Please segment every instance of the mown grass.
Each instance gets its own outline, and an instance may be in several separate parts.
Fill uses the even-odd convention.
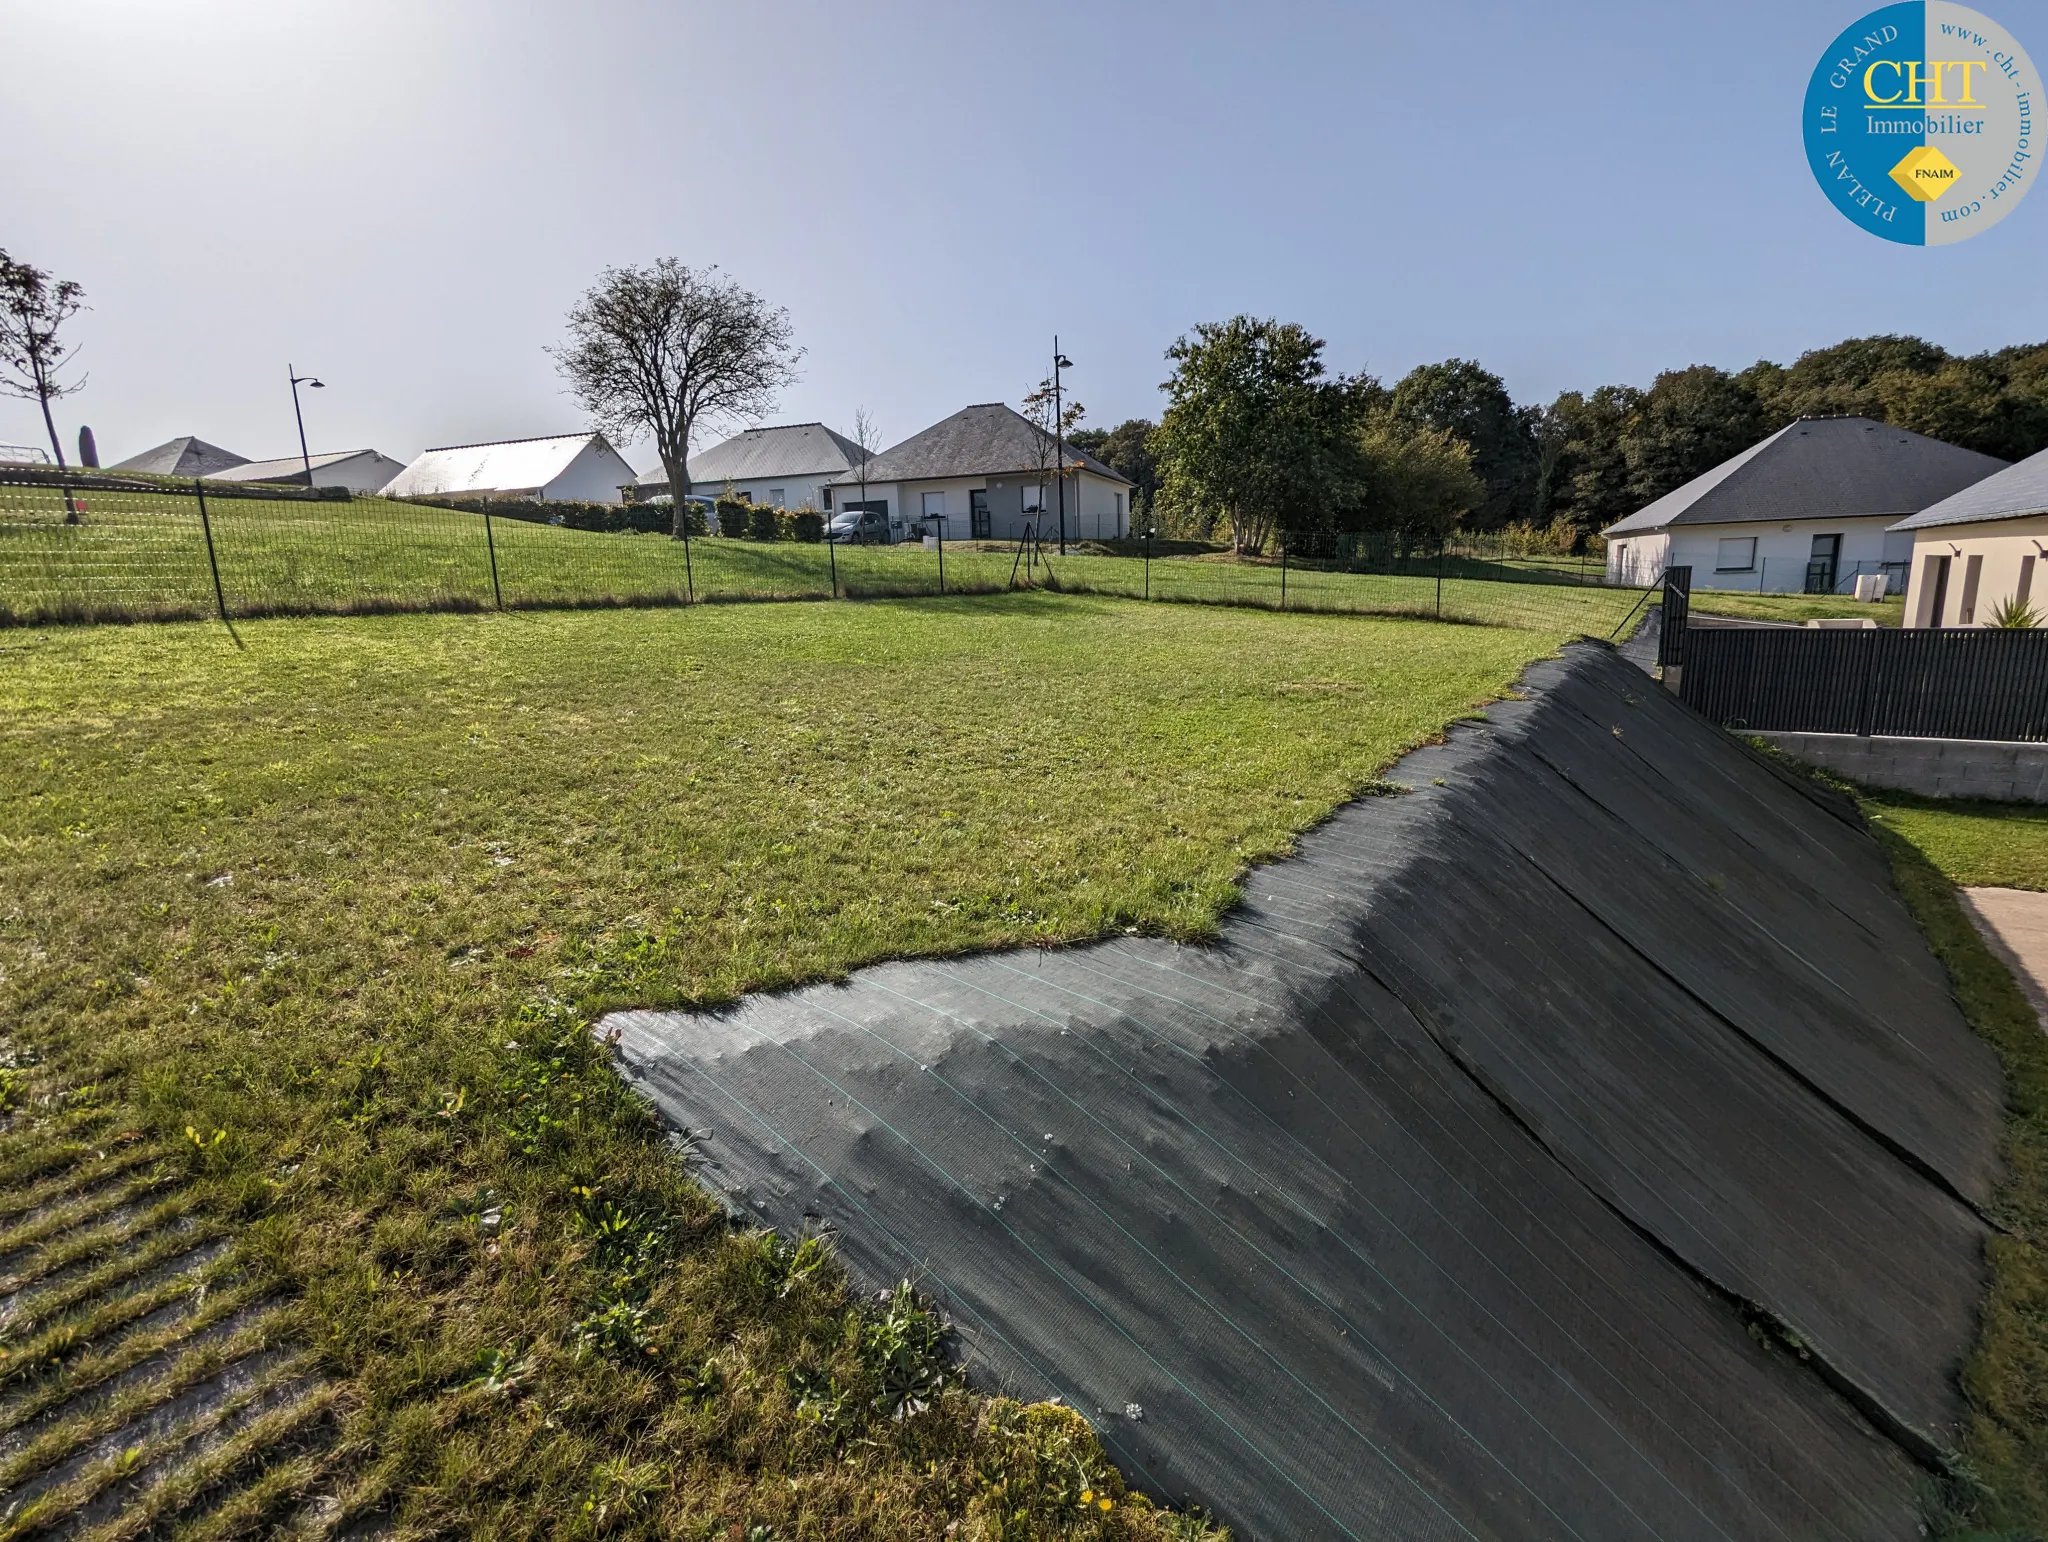
[[[1861,794],[1866,812],[1874,821],[1907,839],[1957,885],[2048,890],[2048,807],[1920,797],[1900,792],[1868,790]]]
[[[1859,602],[1852,596],[1785,593],[1758,594],[1696,587],[1691,594],[1691,609],[1697,612],[1754,619],[1799,623],[1812,619],[1849,617],[1873,619],[1881,626],[1897,628],[1903,625],[1904,597],[1896,594],[1878,602]]]
[[[498,517],[486,525],[479,513],[365,498],[338,503],[217,498],[210,501],[211,536],[225,605],[237,617],[348,611],[602,605],[989,592],[1027,585],[1164,601],[1412,615],[1607,636],[1635,606],[1641,591],[1586,587],[1540,563],[1451,561],[1441,578],[1419,561],[1397,574],[1355,574],[1296,564],[1184,555],[1147,562],[1134,555],[1075,554],[1045,563],[994,543],[840,547],[703,538],[684,546],[658,534],[595,534]],[[0,488],[0,620],[191,619],[212,614],[218,605],[197,500],[189,494],[97,493],[86,498],[83,520],[70,522],[57,488]]]
[[[404,1534],[745,1538],[1195,1536],[1125,1490],[1076,1414],[985,1399],[951,1378],[932,1321],[910,1295],[861,1304],[818,1243],[735,1228],[704,1194],[582,1026],[610,1004],[707,1004],[897,956],[1144,930],[1196,936],[1214,926],[1245,863],[1275,854],[1404,749],[1503,688],[1568,634],[1157,606],[1030,594],[946,602],[353,618],[215,626],[17,631],[0,639],[0,1052],[32,1066],[0,1144],[0,1188],[25,1194],[98,1153],[167,1152],[193,1216],[233,1228],[205,1299],[278,1303],[265,1338],[307,1354],[308,1389],[139,1505],[168,1524],[188,1496],[230,1493],[207,1534],[255,1531],[318,1491],[326,1530],[371,1518]],[[68,1373],[90,1383],[137,1352],[60,1322],[1,1344],[0,1393],[48,1407]],[[125,1469],[79,1475],[73,1497],[138,1480]]]
[[[1991,1210],[2001,1229],[1986,1242],[1990,1281],[1975,1347],[1962,1376],[1970,1411],[1964,1448],[1972,1472],[1954,1487],[1947,1534],[1959,1538],[2033,1540],[2048,1530],[2048,1036],[2006,966],[1991,951],[1957,902],[1956,885],[1996,881],[2029,888],[2048,888],[2048,848],[2041,813],[1992,805],[1959,805],[1938,809],[1889,793],[1863,796],[1863,807],[1886,851],[1902,893],[1948,970],[1958,1002],[1976,1029],[1995,1047],[2007,1071],[2008,1105],[2003,1147],[2006,1171]]]

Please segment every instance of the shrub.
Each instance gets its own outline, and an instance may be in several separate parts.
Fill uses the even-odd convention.
[[[773,542],[778,539],[780,532],[780,510],[768,504],[747,505],[748,519],[745,534],[755,541]]]
[[[748,533],[751,505],[735,497],[722,495],[716,502],[715,508],[720,536],[737,539],[745,538]]]
[[[1988,624],[1994,629],[2032,629],[2041,625],[2042,617],[2028,602],[2015,594],[1998,605],[1992,613]]]
[[[798,542],[815,544],[823,541],[825,530],[825,516],[815,509],[806,506],[792,512],[788,517],[787,524],[788,539]]]

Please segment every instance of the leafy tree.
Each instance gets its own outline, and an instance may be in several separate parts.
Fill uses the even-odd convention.
[[[773,410],[777,390],[795,381],[800,351],[792,349],[788,314],[711,268],[696,271],[667,256],[646,267],[608,267],[567,316],[568,344],[549,350],[572,391],[597,424],[626,438],[652,436],[674,497],[674,536],[687,537],[688,450],[700,426],[756,420]]]
[[[1538,414],[1516,407],[1501,378],[1473,361],[1456,358],[1415,368],[1393,388],[1393,412],[1411,423],[1447,431],[1470,447],[1473,469],[1486,487],[1486,495],[1476,511],[1480,525],[1495,526],[1534,515],[1539,465],[1535,427]]]
[[[1358,521],[1364,528],[1392,530],[1400,536],[1403,550],[1416,541],[1446,536],[1468,512],[1485,500],[1488,490],[1473,468],[1470,447],[1447,430],[1415,423],[1391,411],[1379,407],[1363,413],[1354,429]]]
[[[1556,460],[1549,477],[1549,497],[1540,514],[1569,521],[1582,534],[1592,533],[1633,511],[1635,505],[1628,492],[1625,446],[1629,427],[1640,405],[1643,392],[1631,386],[1607,385],[1585,396],[1578,392],[1563,392],[1543,413],[1542,438],[1556,446]]]
[[[1241,553],[1262,553],[1276,528],[1321,519],[1345,495],[1352,474],[1348,430],[1352,396],[1347,383],[1327,380],[1320,341],[1298,325],[1241,315],[1227,322],[1201,324],[1167,350],[1174,374],[1163,386],[1170,402],[1151,441],[1159,462],[1162,499],[1201,518],[1227,517],[1235,550]]]
[[[1157,426],[1149,419],[1132,418],[1111,429],[1081,429],[1072,434],[1069,442],[1133,481],[1132,512],[1134,526],[1141,514],[1151,510],[1159,483],[1158,460],[1149,441]]]
[[[1632,412],[1623,442],[1629,496],[1639,508],[1761,440],[1768,432],[1764,410],[1752,389],[1735,376],[1712,366],[1697,365],[1660,374]]]
[[[59,335],[64,324],[84,306],[84,289],[75,281],[54,279],[49,273],[13,259],[0,249],[0,360],[14,378],[0,377],[0,392],[38,403],[57,464],[67,465],[50,406],[52,401],[82,390],[87,380],[64,381],[60,377],[71,361],[71,350]]]

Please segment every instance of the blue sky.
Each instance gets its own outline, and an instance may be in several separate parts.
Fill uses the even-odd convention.
[[[1673,4],[1282,4],[676,3],[419,0],[0,0],[0,31],[12,59],[44,59],[0,94],[0,247],[86,284],[94,309],[75,324],[91,385],[62,407],[65,434],[91,422],[109,460],[190,431],[256,458],[295,449],[285,363],[319,372],[331,387],[308,402],[315,450],[374,445],[404,459],[426,445],[562,431],[580,422],[545,354],[566,308],[604,265],[670,255],[724,269],[789,310],[806,358],[777,418],[841,425],[864,403],[893,441],[971,401],[1016,400],[1038,379],[1057,329],[1092,424],[1157,413],[1163,350],[1193,323],[1246,311],[1302,322],[1328,341],[1332,365],[1394,377],[1420,361],[1478,357],[1526,401],[1700,361],[1736,367],[1864,333],[1909,330],[1964,351],[2048,337],[2041,195],[1979,239],[1948,248],[1897,247],[1864,234],[1830,209],[1805,168],[1797,119],[1813,63],[1869,1]],[[1980,5],[2047,60],[2048,4]],[[4,402],[0,442],[40,442],[34,408]]]

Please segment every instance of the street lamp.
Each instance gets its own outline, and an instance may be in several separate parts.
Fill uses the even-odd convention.
[[[314,487],[298,389],[302,383],[310,388],[324,388],[324,383],[317,378],[297,376],[292,366],[288,362],[288,374],[294,400],[295,418],[301,443],[302,457],[309,491]]]
[[[1063,415],[1061,403],[1061,369],[1074,366],[1060,351],[1056,334],[1054,340],[1053,380],[1055,391],[1056,473],[1058,480],[1058,494],[1059,547],[1062,557],[1066,556],[1065,505],[1064,491],[1065,477],[1063,430]]]

